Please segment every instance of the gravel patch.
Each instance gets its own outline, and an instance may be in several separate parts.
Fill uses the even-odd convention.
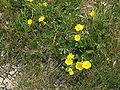
[[[8,64],[0,66],[0,90],[15,90],[15,88],[17,84],[17,82],[22,74],[21,73],[21,66],[19,65],[15,65]]]

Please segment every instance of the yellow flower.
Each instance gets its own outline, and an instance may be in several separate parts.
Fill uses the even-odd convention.
[[[97,13],[93,10],[88,14],[92,17],[94,17],[96,14]]]
[[[30,19],[26,22],[30,25],[31,25],[33,21],[31,20],[33,19]]]
[[[77,68],[75,69],[82,70],[83,69],[82,64],[82,62],[77,62],[75,66]]]
[[[76,31],[79,31],[84,29],[84,25],[78,24],[75,26]]]
[[[33,2],[33,0],[32,0],[28,0],[26,1]]]
[[[70,67],[68,71],[69,73],[69,75],[74,75],[74,72]]]
[[[79,36],[81,35],[75,35],[74,37],[75,41],[79,41],[81,37]]]
[[[65,62],[65,64],[70,65],[74,64],[73,63],[73,60],[71,59],[66,59]]]
[[[47,7],[48,5],[47,1],[46,3],[45,1],[43,4],[44,7]]]
[[[45,17],[43,16],[42,15],[39,19],[39,23],[40,22],[44,21]]]
[[[89,69],[91,67],[91,63],[89,61],[85,61],[82,63],[82,67],[86,69]]]
[[[74,54],[70,53],[69,54],[68,56],[67,54],[67,59],[73,59],[74,58]]]

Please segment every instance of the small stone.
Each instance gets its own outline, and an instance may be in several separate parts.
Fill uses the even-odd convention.
[[[6,79],[2,82],[6,85],[9,83],[9,79],[8,78],[4,78]]]
[[[15,69],[14,71],[17,72],[19,70]]]
[[[8,23],[10,22],[6,21],[6,25],[10,24]]]
[[[0,84],[0,89],[1,90],[1,88],[5,88],[5,85],[4,84]],[[3,90],[4,90],[5,89],[3,89]]]
[[[2,84],[3,80],[2,76],[1,78],[0,76],[0,86]]]
[[[14,80],[14,78],[10,75],[8,75],[8,79],[10,80]]]
[[[0,11],[0,16],[1,18],[2,14]]]
[[[12,75],[16,72],[14,71],[11,71],[9,72],[11,76]]]
[[[16,76],[14,73],[13,77],[15,78]]]
[[[7,66],[4,65],[0,67],[4,68]]]
[[[6,75],[4,72],[1,76],[1,77],[5,77]]]
[[[10,64],[9,63],[4,66],[9,67],[10,67]]]
[[[116,61],[113,62],[113,67],[115,67]]]
[[[0,71],[1,70],[4,68],[0,67]]]
[[[4,55],[4,51],[1,51],[1,57],[5,56]],[[1,16],[1,15],[0,14],[0,16]]]

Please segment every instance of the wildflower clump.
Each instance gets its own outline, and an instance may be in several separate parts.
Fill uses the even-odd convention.
[[[92,66],[90,61],[86,60],[78,60],[76,63],[75,58],[77,57],[78,58],[79,57],[78,54],[69,53],[67,56],[66,60],[65,58],[65,64],[67,65],[67,69],[69,66],[69,69],[67,70],[69,73],[69,75],[74,75],[75,71],[72,70],[75,69],[81,71],[84,69],[90,69],[91,67]],[[77,32],[83,30],[84,29],[84,25],[80,24],[77,24],[75,27],[75,29]],[[77,35],[74,35],[74,40],[76,41],[80,41],[81,37],[79,34],[75,34]],[[93,13],[93,12],[92,11],[92,13]]]
[[[75,59],[78,55],[76,53],[76,55],[72,53],[69,53],[66,58],[65,61],[66,66],[67,64],[67,72],[69,72],[69,75],[74,75],[75,72],[73,70],[75,66],[76,70],[82,71],[84,69],[90,69],[91,67],[92,66],[90,61],[86,60],[79,60],[76,62],[75,63]]]
[[[68,54],[67,57],[65,61],[65,64],[68,65],[72,65],[73,63],[74,54],[70,53],[69,52],[69,56]]]

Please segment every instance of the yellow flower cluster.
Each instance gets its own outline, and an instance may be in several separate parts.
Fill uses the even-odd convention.
[[[46,22],[44,21],[45,19],[45,17],[44,16],[40,16],[38,20],[38,21],[43,23],[45,26]],[[27,24],[30,25],[34,22],[33,21],[32,19],[28,19]]]
[[[77,24],[75,27],[75,29],[77,32],[83,30],[84,29],[84,25],[80,24]],[[93,10],[88,14],[92,17],[94,17],[96,14],[97,13]],[[75,35],[74,38],[75,41],[80,41],[81,37],[80,39],[80,35]]]
[[[45,17],[44,16],[40,16],[38,20],[38,21],[43,23],[44,26],[46,23],[44,20],[45,20]],[[27,22],[28,25],[30,25],[34,22],[33,21],[32,19],[28,19]],[[41,6],[47,7],[49,5],[47,4],[49,3],[45,2],[41,4],[43,5]],[[33,0],[32,0],[28,0],[26,1],[33,2]],[[40,4],[40,3],[39,2],[39,4]]]
[[[48,5],[48,3],[46,2],[42,3],[38,3],[38,5],[45,7],[49,6]]]
[[[84,69],[82,68],[87,69],[88,69],[92,66],[91,65],[90,61],[84,61],[82,62],[77,62],[75,66],[77,68],[75,69],[82,70]]]
[[[90,61],[86,61],[88,60],[81,62],[76,62],[75,67],[76,69],[80,70],[87,69],[91,68],[91,64]],[[66,61],[65,59],[65,64],[68,66],[73,65],[75,55],[71,53],[70,52],[67,56]],[[67,70],[69,73],[69,75],[74,75],[74,72],[72,68],[70,68]]]
[[[71,53],[70,52],[68,56],[67,54],[67,59],[65,60],[65,64],[70,65],[74,64],[73,63],[74,55]]]
[[[76,62],[75,67],[76,69],[80,70],[87,69],[91,68],[92,65],[91,65],[90,61],[84,60],[86,61],[78,62],[80,61]],[[71,53],[70,52],[67,56],[66,61],[65,59],[65,64],[69,66],[73,66],[74,62],[74,59],[75,55]],[[84,25],[80,24],[77,24],[74,29],[78,32],[84,29]],[[80,41],[81,37],[79,34],[76,34],[74,37],[75,42],[76,41]],[[69,73],[69,75],[74,75],[74,72],[72,68],[71,67],[67,70]],[[94,10],[93,10],[88,14],[92,17],[94,17],[96,14]]]
[[[67,71],[69,72],[69,75],[74,75],[74,70],[72,69],[73,65],[76,69],[82,71],[80,70],[86,69],[90,69],[92,65],[91,65],[90,61],[87,60],[83,61],[79,62],[81,61],[79,61],[75,63],[74,62],[75,55],[73,53],[69,53],[67,56],[66,61],[65,59],[65,64],[70,67],[68,69]],[[73,28],[77,31],[76,32],[82,31],[83,30],[85,26],[82,24],[75,24],[77,25]],[[46,24],[45,19],[45,17],[44,16],[40,16],[38,19],[39,22],[44,24],[45,25]],[[74,35],[74,40],[76,41],[80,41],[81,37],[79,34],[75,34],[77,35]],[[92,17],[94,17],[96,14],[97,13],[93,10],[88,14]],[[41,6],[46,7],[48,6],[48,3],[46,2],[42,3],[37,3]],[[33,21],[32,19],[28,19],[27,23],[28,25],[32,25]],[[26,0],[29,2],[33,2],[33,0]]]
[[[80,24],[77,24],[75,27],[75,29],[77,32],[80,31],[84,29],[84,25]],[[74,36],[74,40],[76,41],[80,41],[81,38],[79,34],[78,34]]]

